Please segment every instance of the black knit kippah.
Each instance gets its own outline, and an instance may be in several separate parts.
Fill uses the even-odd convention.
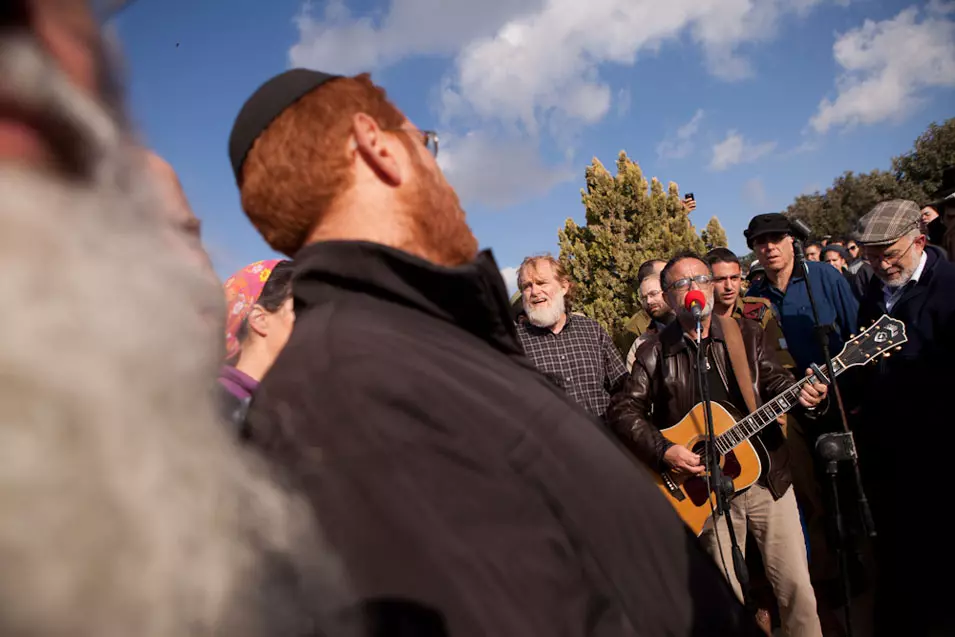
[[[237,184],[241,182],[241,175],[244,162],[255,141],[278,116],[303,96],[325,83],[341,76],[305,69],[297,68],[282,73],[273,77],[260,86],[245,103],[236,118],[229,139],[229,154]]]

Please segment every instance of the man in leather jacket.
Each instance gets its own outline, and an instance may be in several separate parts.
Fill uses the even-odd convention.
[[[701,345],[706,351],[706,369],[711,399],[729,405],[744,414],[747,410],[730,359],[721,322],[712,319],[713,289],[711,269],[700,257],[687,253],[672,258],[660,275],[670,307],[677,308],[677,320],[664,329],[653,345],[641,348],[625,390],[614,398],[606,420],[629,449],[654,471],[667,470],[676,479],[702,474],[705,460],[685,447],[670,443],[659,431],[677,424],[700,400],[697,388],[697,352],[695,319],[684,308],[684,298],[692,286],[703,291],[707,299],[702,325]],[[731,519],[740,545],[745,547],[746,531],[751,531],[761,551],[779,606],[785,632],[793,637],[822,635],[809,574],[803,534],[791,485],[788,444],[776,422],[763,429],[753,440],[763,463],[763,472],[756,484],[735,494],[731,502]],[[795,382],[791,374],[781,365],[775,353],[775,347],[757,323],[741,317],[738,321],[757,402],[776,396]],[[705,525],[700,540],[720,564],[719,553],[722,547],[726,564],[731,564],[729,531],[723,517],[714,527],[712,517]],[[806,383],[798,399],[803,408],[815,409],[826,395],[826,386]],[[729,578],[738,595],[743,595],[735,576]]]

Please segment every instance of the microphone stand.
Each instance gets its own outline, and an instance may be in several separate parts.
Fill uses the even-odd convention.
[[[832,521],[836,543],[836,551],[840,566],[840,573],[845,601],[844,611],[848,637],[853,636],[850,607],[851,588],[845,544],[846,540],[837,486],[838,460],[851,460],[864,532],[871,538],[877,535],[868,500],[864,491],[853,434],[850,430],[839,384],[836,378],[829,345],[829,333],[833,326],[821,325],[801,239],[793,236],[795,263],[801,269],[805,282],[815,325],[814,332],[822,352],[828,378],[820,380],[832,388],[840,416],[843,432],[821,435],[816,443],[816,451],[826,462],[826,473],[829,477],[833,502],[833,517]]]
[[[721,471],[712,414],[705,355],[702,344],[702,310],[694,312],[696,322],[697,372],[701,398],[703,403],[706,432],[705,459],[707,476],[707,488],[714,492],[716,501],[714,523],[718,549],[722,560],[723,556],[722,547],[719,542],[718,525],[719,517],[724,516],[730,540],[733,568],[742,593],[744,606],[755,614],[757,609],[751,597],[749,574],[742,551],[739,545],[732,519],[730,501],[735,491],[733,480]],[[726,570],[725,560],[722,565]]]

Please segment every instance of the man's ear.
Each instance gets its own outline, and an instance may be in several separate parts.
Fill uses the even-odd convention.
[[[266,337],[269,330],[269,325],[268,314],[261,306],[256,304],[252,308],[246,320],[251,331],[262,337]]]
[[[394,152],[395,144],[401,142],[384,133],[374,118],[364,113],[356,113],[353,117],[353,130],[358,153],[383,181],[392,186],[399,186],[402,182],[402,172]]]

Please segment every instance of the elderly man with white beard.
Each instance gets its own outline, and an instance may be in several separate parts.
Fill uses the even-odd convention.
[[[261,464],[239,446],[216,418],[214,384],[222,350],[219,327],[209,318],[222,316],[221,294],[201,262],[196,238],[184,235],[167,206],[174,200],[162,192],[142,150],[131,143],[94,9],[84,1],[4,0],[0,13],[0,266],[0,294],[8,303],[0,346],[0,564],[0,634],[45,637],[129,637],[307,635],[325,628],[320,614],[340,600],[335,564],[321,546],[309,508],[271,482]]]
[[[603,419],[611,398],[623,385],[628,375],[620,355],[609,336],[596,321],[583,315],[568,312],[568,297],[571,291],[571,282],[563,266],[551,256],[526,257],[519,268],[518,283],[527,320],[518,325],[518,336],[526,354],[540,371],[551,379],[582,407],[595,417]]]

